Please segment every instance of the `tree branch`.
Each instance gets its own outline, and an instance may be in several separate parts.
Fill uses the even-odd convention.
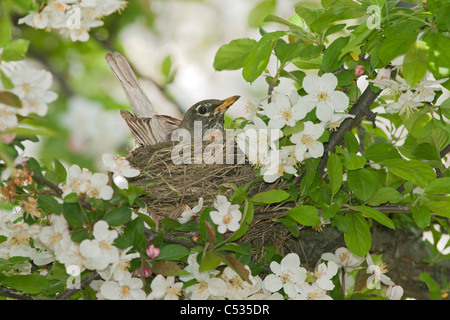
[[[379,95],[381,91],[377,93],[373,92],[369,85],[358,99],[358,100],[352,107],[348,113],[356,116],[352,119],[353,118],[347,118],[340,126],[337,131],[333,132],[330,136],[328,143],[324,144],[324,153],[318,166],[318,172],[322,175],[326,166],[329,152],[334,152],[335,147],[343,144],[344,140],[345,132],[353,129],[361,122],[364,117],[368,120],[372,121],[375,124],[376,113],[373,113],[369,108]]]
[[[100,275],[98,273],[94,272],[93,272],[81,280],[79,288],[67,289],[63,291],[54,298],[57,300],[66,300],[82,289],[89,285],[92,281],[100,279]]]
[[[13,293],[15,292],[12,292],[16,290],[8,288],[1,286],[0,287],[0,296],[1,296],[17,300],[33,300],[31,297],[24,295]]]

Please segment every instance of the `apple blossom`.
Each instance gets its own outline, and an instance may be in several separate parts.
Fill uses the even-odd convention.
[[[152,280],[151,285],[152,292],[148,295],[147,299],[152,300],[158,300],[162,299],[167,300],[178,300],[182,293],[183,282],[175,282],[175,276],[169,276],[166,278],[160,274]]]
[[[334,284],[331,280],[331,278],[335,276],[338,270],[338,268],[337,264],[332,261],[329,261],[327,266],[324,262],[320,264],[316,267],[316,269],[314,273],[316,279],[315,281],[320,288],[326,291],[332,290],[334,288]]]
[[[121,281],[116,281],[110,280],[103,283],[100,288],[101,297],[111,300],[146,300],[146,295],[143,289],[143,283],[141,279],[136,278],[132,278],[131,274],[127,273],[125,277]]]
[[[349,98],[341,91],[334,90],[336,89],[338,82],[336,76],[331,73],[325,73],[320,77],[317,75],[307,75],[303,80],[303,88],[308,94],[305,96],[301,97],[297,103],[306,107],[308,112],[316,108],[316,116],[321,121],[329,121],[336,110],[337,111],[343,111],[347,109],[349,104]]]
[[[273,261],[271,262],[270,267],[272,274],[267,275],[263,282],[266,289],[272,292],[275,292],[281,289],[291,298],[295,298],[298,294],[296,286],[304,282],[306,278],[306,270],[300,266],[300,260],[298,255],[294,253],[289,253],[282,259],[280,263]]]
[[[240,226],[240,221],[242,217],[242,214],[239,209],[239,205],[233,205],[228,201],[226,197],[222,195],[218,195],[214,202],[214,208],[218,211],[211,211],[210,216],[213,222],[218,226],[217,231],[222,234],[226,232],[227,230],[232,231],[237,231]]]
[[[292,134],[290,141],[296,145],[295,155],[299,161],[303,161],[307,157],[306,150],[310,156],[313,158],[318,158],[322,156],[324,151],[323,144],[316,140],[323,134],[324,130],[324,126],[321,124],[315,124],[310,121],[304,122],[304,128],[301,132]]]
[[[283,94],[278,93],[274,93],[272,97],[272,101],[270,103],[266,103],[262,105],[265,114],[270,120],[268,125],[273,128],[281,128],[287,125],[292,127],[295,126],[296,122],[303,119],[306,115],[309,110],[299,101],[299,96],[295,90],[294,90],[289,97]]]
[[[366,257],[367,265],[368,263],[367,273],[371,273],[367,280],[367,284],[366,284],[369,289],[378,288],[380,282],[389,286],[391,286],[395,285],[395,283],[391,281],[391,279],[387,276],[384,274],[388,271],[385,263],[381,262],[378,264],[374,264],[374,263],[369,253],[368,253]]]
[[[140,171],[131,167],[129,162],[124,157],[116,156],[113,157],[110,153],[104,153],[102,156],[103,163],[106,170],[113,173],[113,180],[116,185],[121,189],[128,189],[128,182],[126,178],[137,177],[140,173]]]
[[[282,131],[278,128],[272,127],[268,125],[259,117],[256,116],[251,119],[252,123],[247,124],[244,128],[244,131],[239,133],[237,136],[237,144],[241,150],[248,158],[251,164],[262,164],[266,161],[270,151],[277,149],[276,141],[280,139],[283,135]]]
[[[298,286],[298,294],[296,298],[296,300],[332,300],[332,298],[326,294],[326,290],[322,289],[315,281],[311,284],[307,283],[308,282],[304,282]]]
[[[334,254],[330,253],[326,253],[322,254],[321,259],[328,261],[332,261],[338,265],[336,266],[344,268],[348,272],[352,271],[356,268],[361,265],[365,258],[357,256],[351,252],[351,251],[344,247],[339,247],[341,248],[336,249]]]
[[[407,91],[406,93],[401,94],[401,96],[399,97],[397,102],[392,102],[386,105],[386,112],[389,113],[397,113],[401,114],[406,113],[407,118],[408,117],[417,109],[417,107],[424,105],[416,100],[414,95],[411,91]]]
[[[192,208],[192,209],[187,206],[186,205],[186,210],[182,212],[181,216],[177,219],[181,224],[185,223],[189,221],[193,218],[193,216],[200,212],[203,206],[203,197],[200,197],[197,205]]]
[[[117,263],[119,259],[119,253],[117,248],[113,244],[114,240],[119,236],[116,230],[109,230],[109,224],[105,221],[101,220],[95,223],[93,230],[94,240],[85,239],[80,244],[80,252],[87,260],[84,265],[90,269],[104,270],[110,263]]]

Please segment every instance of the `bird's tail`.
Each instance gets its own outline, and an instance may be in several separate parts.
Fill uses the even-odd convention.
[[[139,117],[152,117],[155,113],[154,107],[142,89],[130,65],[124,56],[117,52],[112,53],[107,53],[105,58],[110,67],[123,88],[135,115]]]

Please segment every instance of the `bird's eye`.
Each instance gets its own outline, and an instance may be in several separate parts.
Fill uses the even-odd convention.
[[[207,111],[206,107],[202,106],[200,108],[199,106],[198,113],[201,114],[205,114]]]

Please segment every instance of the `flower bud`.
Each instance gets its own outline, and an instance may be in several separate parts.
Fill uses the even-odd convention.
[[[146,252],[149,257],[153,259],[157,257],[160,253],[160,248],[155,247],[152,243],[152,245],[146,249]]]

